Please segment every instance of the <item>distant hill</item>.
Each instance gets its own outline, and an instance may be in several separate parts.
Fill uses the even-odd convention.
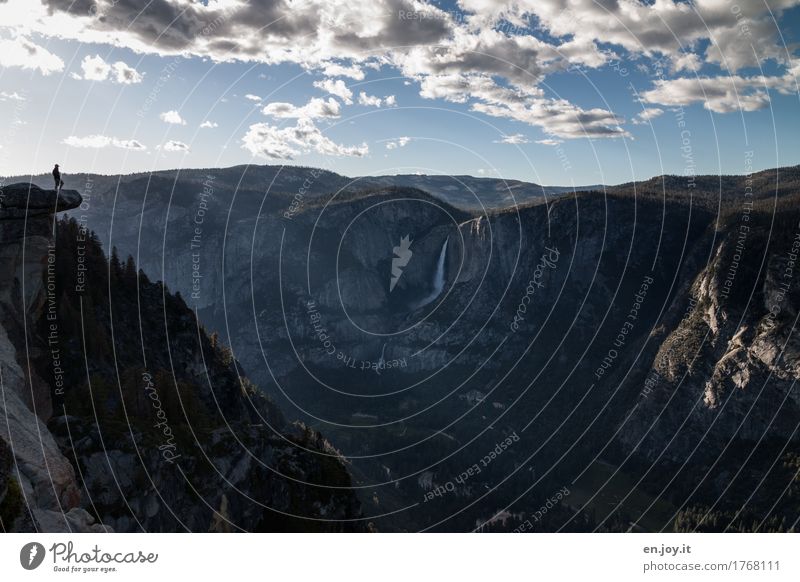
[[[146,187],[148,183],[174,182],[178,185],[202,183],[210,175],[214,177],[215,188],[243,192],[256,191],[261,195],[268,193],[275,195],[295,194],[302,191],[303,196],[312,198],[325,194],[331,195],[389,186],[410,187],[420,189],[453,206],[474,212],[489,211],[525,204],[574,191],[570,186],[544,186],[522,181],[487,177],[403,174],[391,176],[376,176],[348,177],[326,170],[301,166],[239,165],[226,168],[201,168],[159,171],[118,175],[87,174],[83,173],[64,174],[68,187],[75,188],[85,194],[87,184],[91,184],[92,193],[97,197],[107,198],[119,189],[126,189],[131,183]],[[49,187],[52,179],[49,173],[32,176],[18,176],[3,178],[7,183],[29,181],[42,187]],[[603,190],[603,185],[582,186],[578,190]]]
[[[692,177],[672,175],[655,176],[647,180],[614,185],[546,186],[519,180],[461,175],[435,175],[401,174],[396,175],[349,177],[327,170],[303,166],[269,165],[239,165],[225,168],[202,168],[162,170],[119,175],[87,174],[83,173],[65,174],[66,187],[77,189],[85,196],[88,188],[97,200],[111,200],[116,192],[128,193],[132,187],[143,190],[158,190],[160,194],[196,187],[212,176],[216,192],[236,192],[238,196],[290,198],[299,194],[306,202],[320,197],[330,198],[350,193],[390,186],[418,188],[455,207],[475,213],[489,212],[527,205],[565,194],[588,191],[652,197],[677,197],[710,207],[735,198],[748,187],[752,189],[755,198],[779,197],[800,190],[800,165],[760,171],[749,175],[703,175]],[[48,189],[52,181],[49,173],[32,176],[12,176],[1,179],[6,183],[30,182]]]

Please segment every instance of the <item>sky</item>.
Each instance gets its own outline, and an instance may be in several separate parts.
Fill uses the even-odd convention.
[[[0,0],[0,176],[48,172],[57,161],[65,174],[88,172],[111,174],[179,168],[281,163],[323,167],[349,176],[406,173],[490,176],[554,185],[616,184],[663,174],[732,174],[800,163],[800,44],[800,0],[461,0],[446,2],[397,0]]]

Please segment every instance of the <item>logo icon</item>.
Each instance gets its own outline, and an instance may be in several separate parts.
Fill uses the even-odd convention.
[[[392,269],[390,283],[390,293],[391,293],[402,275],[403,271],[403,267],[407,266],[413,254],[409,246],[414,242],[410,240],[410,235],[401,238],[400,245],[393,247],[394,256],[392,260]]]
[[[33,570],[41,565],[45,557],[46,552],[44,546],[37,542],[30,542],[23,546],[20,552],[20,562],[23,568],[27,570]]]

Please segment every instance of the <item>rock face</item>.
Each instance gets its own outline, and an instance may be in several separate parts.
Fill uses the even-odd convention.
[[[59,192],[52,190],[45,190],[31,183],[17,183],[3,186],[0,201],[0,219],[29,218],[40,216],[51,216],[59,212],[76,208],[80,205],[83,197],[75,190],[63,189]]]
[[[16,491],[17,501],[14,511],[10,511],[3,526],[7,530],[68,531],[96,531],[93,518],[80,509],[80,490],[73,467],[62,453],[45,424],[53,409],[49,386],[34,370],[28,375],[31,353],[39,350],[39,342],[32,340],[26,355],[26,323],[41,318],[47,299],[44,276],[51,246],[54,212],[76,208],[81,202],[80,193],[70,190],[61,191],[60,195],[28,184],[15,184],[1,188],[0,196],[0,341],[0,362],[3,392],[0,414],[7,422],[0,423],[0,440],[8,453],[13,454],[14,462],[0,477],[4,482],[1,486]]]
[[[764,438],[787,442],[796,442],[797,420],[800,416],[800,393],[795,389],[800,376],[800,344],[795,329],[800,296],[800,273],[795,264],[800,248],[800,222],[795,209],[781,208],[776,225],[770,225],[770,215],[755,216],[743,223],[734,219],[720,230],[720,240],[707,264],[687,285],[686,292],[676,299],[670,310],[682,316],[670,332],[665,334],[648,372],[650,382],[625,439],[631,446],[640,441],[639,450],[650,458],[660,455],[675,463],[684,462],[689,455],[701,458],[712,456],[739,441],[756,442]]]
[[[130,261],[122,266],[113,255],[110,266],[94,236],[75,221],[55,221],[54,212],[78,208],[82,197],[74,191],[51,192],[25,184],[3,188],[0,221],[0,373],[3,391],[0,430],[0,518],[5,531],[210,531],[363,530],[358,502],[348,488],[350,478],[336,451],[317,433],[303,425],[287,423],[275,405],[253,387],[223,347],[207,337],[184,302],[137,271]]]

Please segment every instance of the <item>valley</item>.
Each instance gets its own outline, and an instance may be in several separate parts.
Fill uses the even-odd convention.
[[[453,178],[466,186],[455,195],[441,177],[348,179],[322,170],[264,166],[85,179],[93,185],[86,204],[66,213],[94,232],[103,248],[166,284],[230,354],[239,370],[288,417],[317,430],[343,459],[366,522],[377,531],[512,531],[529,521],[532,531],[671,531],[679,528],[786,527],[797,502],[783,494],[797,487],[797,475],[775,467],[791,466],[798,452],[797,341],[795,330],[798,301],[795,242],[800,222],[798,167],[757,174],[754,195],[745,197],[744,177],[697,177],[697,187],[687,194],[671,176],[592,191],[532,193],[541,187],[517,183],[504,194],[498,180]],[[562,487],[571,491],[544,515],[530,519]],[[487,203],[481,207],[463,202],[466,190]],[[742,513],[745,492],[757,501]],[[522,191],[525,203],[507,204]]]

